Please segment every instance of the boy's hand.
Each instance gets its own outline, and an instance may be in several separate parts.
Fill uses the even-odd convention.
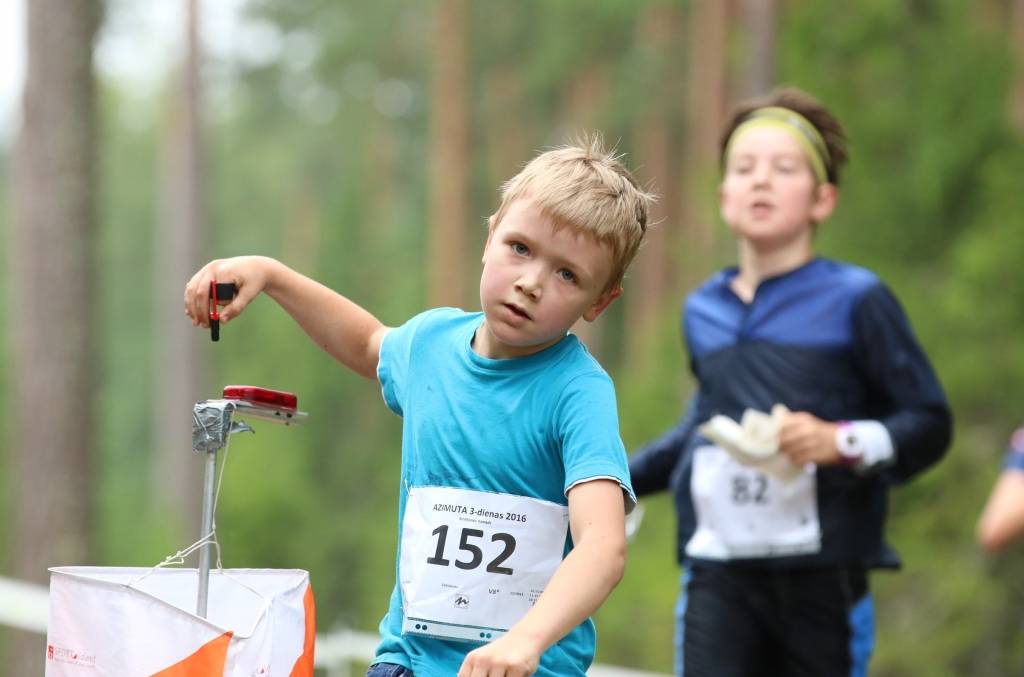
[[[233,300],[219,312],[221,322],[225,323],[241,313],[251,300],[268,285],[272,260],[256,256],[243,256],[229,259],[214,260],[203,267],[190,279],[185,288],[184,295],[185,312],[190,318],[194,326],[209,327],[210,301],[209,294],[211,281],[215,280],[220,283],[233,282],[236,286],[236,294]]]
[[[830,465],[839,463],[842,459],[835,443],[837,424],[820,419],[806,412],[789,412],[783,417],[779,432],[779,448],[799,467],[811,462],[820,465]]]
[[[521,638],[513,632],[471,652],[467,655],[456,677],[527,677],[535,672],[539,663],[541,648],[534,643]]]

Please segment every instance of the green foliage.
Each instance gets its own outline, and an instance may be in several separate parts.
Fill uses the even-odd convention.
[[[152,264],[156,254],[153,225],[156,219],[157,169],[155,130],[125,126],[118,115],[127,102],[126,94],[107,88],[101,90],[99,118],[104,145],[100,156],[99,229],[97,291],[101,355],[97,356],[101,378],[98,394],[97,443],[100,493],[97,498],[99,551],[108,562],[126,565],[152,565],[184,544],[171,544],[167,521],[152,513],[149,505],[151,468],[149,455],[154,379]],[[184,451],[188,453],[187,436],[183,433]]]

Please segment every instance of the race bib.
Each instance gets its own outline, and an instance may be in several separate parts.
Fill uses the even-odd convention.
[[[399,573],[404,611],[403,632],[451,639],[485,642],[498,638],[524,616],[542,592],[562,560],[568,527],[568,507],[538,499],[455,488],[420,487],[409,490],[403,519]]]
[[[810,466],[789,479],[783,479],[739,463],[725,451],[714,445],[695,448],[691,484],[691,493],[697,517],[697,527],[686,548],[687,554],[694,557],[721,560],[744,558],[775,557],[819,552],[822,543],[817,508],[815,467]]]

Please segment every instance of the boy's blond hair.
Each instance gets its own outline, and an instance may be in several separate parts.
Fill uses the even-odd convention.
[[[615,153],[605,150],[600,136],[595,135],[583,139],[579,142],[542,153],[532,160],[516,175],[503,185],[501,205],[491,221],[491,228],[497,227],[513,201],[527,197],[542,213],[553,221],[556,228],[566,227],[590,237],[611,248],[613,256],[612,271],[604,291],[615,289],[620,285],[626,270],[636,254],[647,229],[648,205],[655,199],[653,194],[643,191]]]

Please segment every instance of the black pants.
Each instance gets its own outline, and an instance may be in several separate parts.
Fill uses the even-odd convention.
[[[691,567],[684,620],[683,652],[685,677],[844,677],[850,674],[852,664],[850,610],[867,592],[866,571],[850,567],[781,570],[697,565]]]

